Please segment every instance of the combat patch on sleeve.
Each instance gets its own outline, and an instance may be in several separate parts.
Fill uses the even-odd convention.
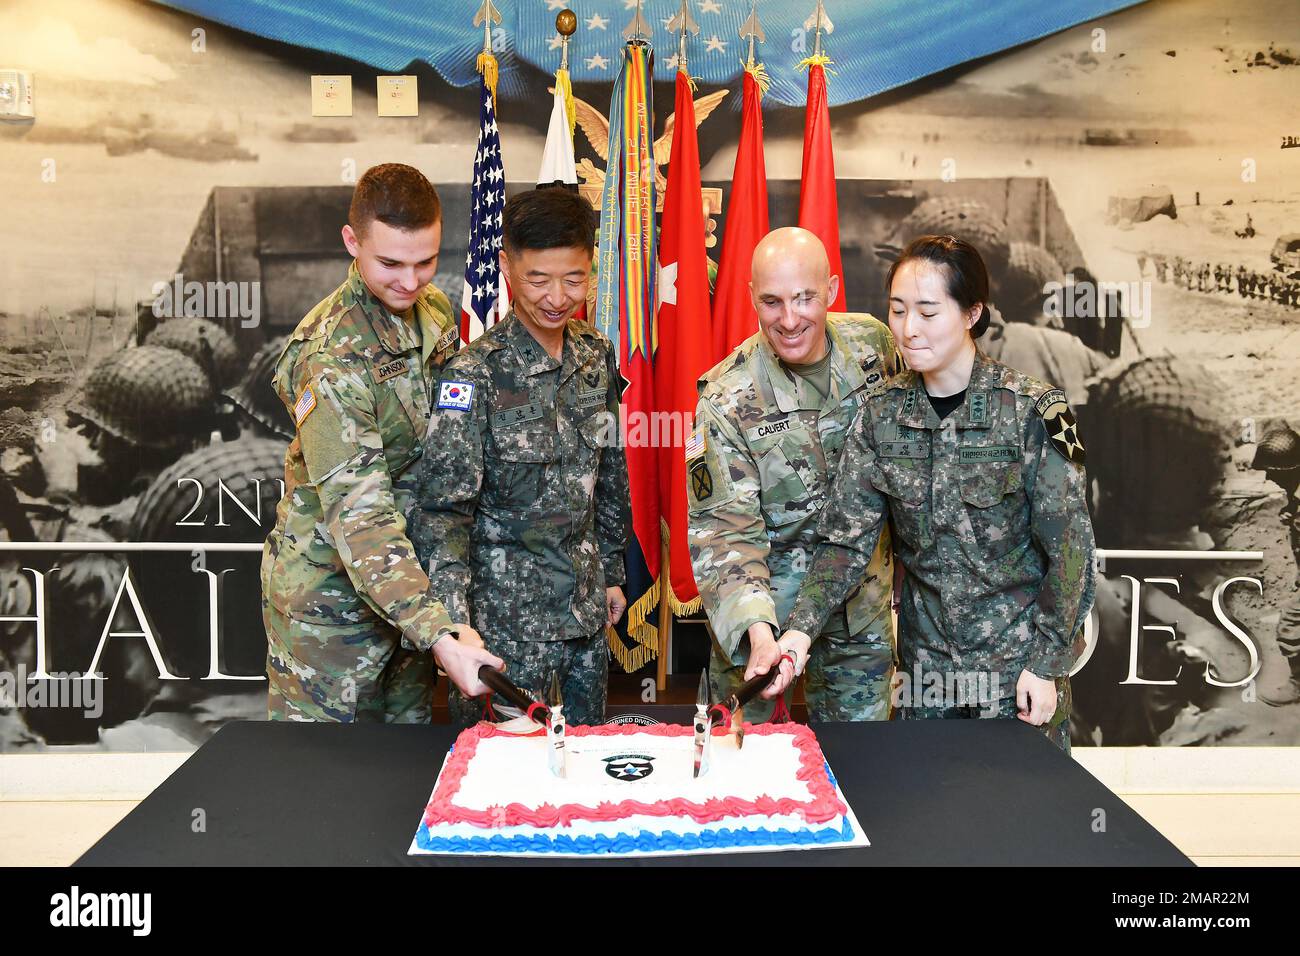
[[[308,384],[299,398],[294,408],[294,414],[296,426],[301,426],[308,416],[316,407],[317,402],[312,386]]]
[[[453,409],[466,411],[470,409],[474,391],[474,385],[469,383],[450,381],[440,383],[439,397],[437,404],[437,409]]]
[[[1085,464],[1085,449],[1078,435],[1077,422],[1066,401],[1065,393],[1059,389],[1053,389],[1042,396],[1035,405],[1036,410],[1042,419],[1053,448],[1068,460],[1081,465]]]

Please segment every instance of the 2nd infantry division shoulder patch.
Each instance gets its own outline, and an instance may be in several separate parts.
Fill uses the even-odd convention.
[[[1059,389],[1053,389],[1042,396],[1035,406],[1042,419],[1053,447],[1068,460],[1081,465],[1085,464],[1085,449],[1078,435],[1077,422],[1066,401],[1065,393]]]

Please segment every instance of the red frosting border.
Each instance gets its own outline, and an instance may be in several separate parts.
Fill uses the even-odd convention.
[[[795,776],[810,788],[810,801],[762,796],[752,800],[735,797],[715,798],[699,802],[681,798],[645,803],[631,799],[614,802],[605,801],[593,806],[574,803],[529,807],[517,802],[476,811],[452,805],[480,741],[497,736],[516,737],[484,722],[460,733],[441,777],[427,805],[423,819],[427,827],[442,824],[469,824],[483,829],[524,825],[545,828],[568,825],[574,821],[613,821],[636,815],[663,817],[688,817],[699,823],[714,823],[726,817],[800,815],[807,823],[823,823],[847,811],[825,769],[825,759],[812,731],[802,724],[745,724],[746,735],[786,734],[792,737],[799,754],[799,768]],[[641,733],[667,737],[692,735],[692,727],[672,724],[656,724],[647,726],[623,725],[571,726],[565,731],[568,736],[628,736]]]

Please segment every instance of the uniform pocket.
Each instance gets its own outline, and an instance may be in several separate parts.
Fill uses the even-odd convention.
[[[990,558],[1002,556],[1024,541],[1028,530],[1028,501],[1023,492],[1023,479],[1019,462],[1011,464],[988,466],[964,474],[960,481],[960,492],[981,554]]]
[[[930,478],[928,470],[895,465],[877,459],[866,477],[875,489],[889,500],[889,512],[893,528],[899,539],[918,551],[927,548],[932,538],[930,503]]]
[[[758,459],[761,507],[769,526],[783,526],[808,516],[809,487],[792,464],[782,445],[778,444],[771,448]]]
[[[492,427],[494,454],[485,462],[484,489],[490,502],[502,508],[520,510],[533,506],[542,497],[547,470],[555,459],[555,434],[550,429],[519,427]]]

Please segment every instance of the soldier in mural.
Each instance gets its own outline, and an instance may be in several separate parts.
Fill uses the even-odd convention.
[[[585,199],[559,188],[523,192],[506,201],[500,262],[514,295],[511,313],[444,366],[424,441],[425,457],[408,518],[416,551],[429,573],[430,593],[457,620],[474,624],[488,649],[505,660],[507,675],[519,686],[544,694],[552,672],[560,679],[566,717],[573,723],[594,724],[604,720],[609,657],[604,630],[618,621],[626,608],[624,555],[631,521],[627,464],[618,432],[620,379],[614,346],[593,326],[573,317],[586,300],[594,243],[596,213]],[[501,700],[473,701],[481,691],[457,688],[448,697],[453,722],[465,727],[510,706]]]
[[[370,169],[358,182],[342,239],[355,260],[345,281],[304,318],[292,335],[275,371],[274,385],[298,433],[285,455],[286,485],[274,529],[266,540],[262,568],[263,608],[268,644],[269,715],[278,720],[428,722],[436,661],[456,684],[473,695],[486,690],[476,675],[481,664],[501,667],[501,660],[483,650],[476,631],[429,594],[430,583],[407,536],[404,514],[414,497],[422,437],[438,369],[456,350],[459,329],[446,296],[428,283],[435,272],[441,237],[441,207],[434,187],[413,167],[389,163]]]
[[[1276,705],[1293,703],[1300,699],[1300,436],[1286,420],[1278,419],[1266,425],[1253,460],[1253,468],[1264,471],[1266,478],[1281,488],[1287,497],[1280,513],[1288,533],[1288,543],[1297,567],[1292,593],[1280,603],[1277,630],[1277,643],[1280,654],[1279,666],[1269,667],[1267,662],[1260,676],[1260,697],[1267,702]]]
[[[893,341],[886,326],[867,314],[827,313],[841,277],[832,276],[824,247],[813,233],[788,227],[771,232],[755,249],[751,287],[761,329],[701,379],[696,431],[687,446],[689,534],[694,573],[711,626],[712,644],[709,672],[714,699],[723,700],[745,680],[777,666],[780,656],[775,633],[789,612],[816,542],[816,519],[834,475],[847,432],[860,408],[881,392],[896,360]],[[889,681],[894,658],[890,600],[893,574],[888,533],[884,533],[863,578],[814,641],[806,664],[808,709],[813,720],[888,719]],[[774,700],[756,700],[746,708],[745,719],[757,722],[770,718]]]

